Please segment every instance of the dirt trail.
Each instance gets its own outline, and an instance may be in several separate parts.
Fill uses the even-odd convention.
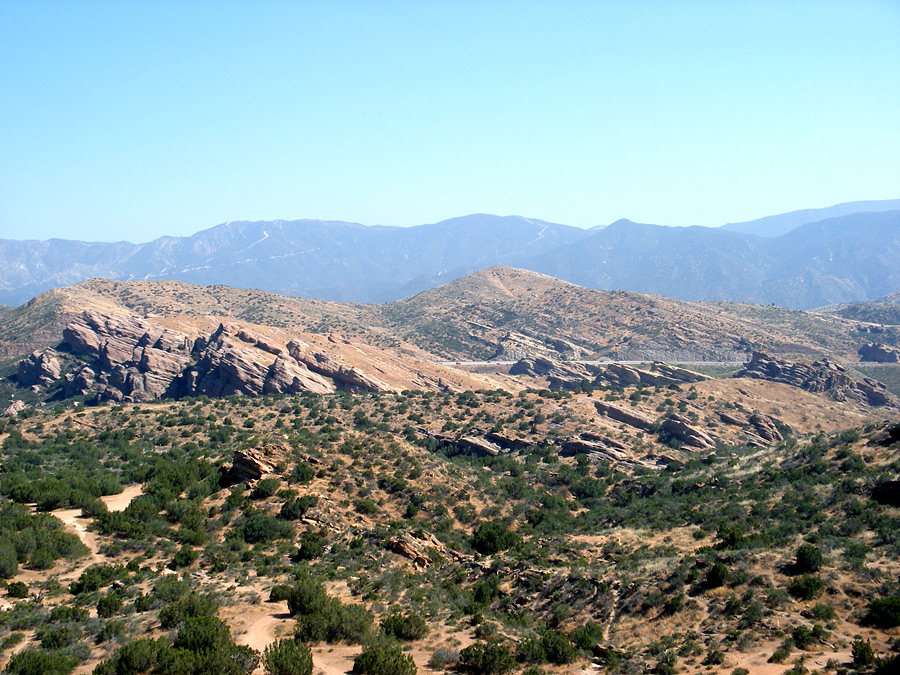
[[[88,566],[95,564],[109,562],[108,558],[99,553],[100,543],[97,533],[87,530],[92,519],[81,517],[81,509],[59,509],[50,513],[63,522],[67,530],[76,534],[91,551],[91,555],[81,561],[70,571],[60,576],[61,580],[77,578]],[[104,496],[100,498],[106,505],[109,511],[123,511],[134,498],[143,494],[141,485],[127,486],[120,494]]]
[[[293,632],[294,624],[289,615],[286,602],[274,603],[267,603],[251,606],[240,606],[240,614],[230,615],[228,611],[224,612],[222,617],[230,626],[236,644],[249,646],[261,653],[266,647],[277,639],[290,637]],[[260,665],[253,673],[263,673],[264,669]]]

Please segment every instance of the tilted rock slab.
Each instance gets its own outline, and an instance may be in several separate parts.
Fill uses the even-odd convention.
[[[815,393],[826,393],[837,401],[851,400],[874,407],[888,407],[900,409],[900,401],[886,390],[885,385],[871,378],[865,377],[858,378],[852,375],[844,368],[838,364],[826,359],[809,364],[785,362],[760,352],[754,352],[751,359],[742,370],[733,376],[737,378],[743,377],[768,380],[787,384]]]

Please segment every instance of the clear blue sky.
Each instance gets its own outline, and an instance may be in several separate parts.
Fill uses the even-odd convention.
[[[406,226],[477,212],[515,214],[586,227],[621,218],[673,225],[714,225],[848,200],[900,198],[900,1],[529,2],[361,2],[121,2],[0,0],[0,237],[145,241],[163,234],[186,235],[228,220],[320,218]]]

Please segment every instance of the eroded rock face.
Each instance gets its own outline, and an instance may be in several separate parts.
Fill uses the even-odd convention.
[[[594,404],[599,413],[612,419],[642,430],[649,429],[653,423],[652,419],[642,413],[633,410],[629,410],[604,401],[595,401]]]
[[[278,448],[274,446],[268,445],[261,448],[238,450],[234,452],[231,466],[226,468],[225,473],[227,480],[232,483],[244,482],[252,484],[261,479],[276,476],[276,467],[282,458]]]
[[[607,385],[624,387],[641,385],[650,386],[665,386],[673,384],[686,384],[704,381],[712,378],[687,369],[672,366],[663,362],[654,362],[649,370],[638,368],[624,364],[611,364],[601,368],[594,382],[595,385]]]
[[[310,371],[329,378],[342,385],[341,388],[351,391],[389,392],[394,390],[391,386],[371,374],[366,373],[355,367],[347,365],[324,353],[310,350],[309,346],[293,339],[286,347],[288,354],[297,362],[306,366]]]
[[[2,415],[5,416],[15,417],[27,407],[23,401],[17,400],[12,402],[3,410]]]
[[[744,368],[733,376],[761,379],[788,384],[811,392],[826,393],[838,401],[852,400],[869,406],[878,407],[886,406],[900,409],[900,401],[890,394],[882,383],[868,377],[856,378],[838,364],[826,359],[809,364],[791,363],[774,358],[760,352],[754,352],[751,359]]]
[[[868,343],[859,348],[858,353],[861,360],[882,363],[900,363],[900,350],[877,343]]]
[[[17,372],[17,381],[19,386],[28,387],[34,386],[45,387],[50,385],[57,381],[60,377],[61,364],[54,350],[48,350],[44,352],[35,351],[28,357],[19,362]]]
[[[510,375],[521,375],[533,377],[548,377],[550,388],[570,389],[580,386],[582,382],[590,382],[595,378],[595,373],[580,364],[562,363],[543,357],[527,357],[520,360],[510,368]]]
[[[715,447],[715,442],[708,434],[695,426],[691,424],[690,420],[680,415],[671,415],[664,420],[661,426],[662,431],[672,436],[686,445],[700,449],[710,449]]]
[[[586,382],[596,386],[612,386],[625,387],[643,385],[648,386],[693,383],[710,379],[708,376],[661,362],[654,362],[649,370],[637,368],[631,365],[614,363],[606,365],[582,364],[556,361],[541,357],[528,357],[519,360],[508,372],[512,375],[521,375],[547,378],[550,388],[576,389]]]
[[[755,431],[761,438],[770,443],[777,443],[784,439],[771,417],[758,413],[751,415],[748,421]]]

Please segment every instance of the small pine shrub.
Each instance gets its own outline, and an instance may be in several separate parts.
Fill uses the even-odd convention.
[[[353,671],[354,675],[416,675],[417,669],[412,657],[402,652],[398,647],[375,647],[366,650],[354,660]]]
[[[311,675],[313,668],[312,656],[309,648],[301,642],[294,640],[277,640],[266,647],[263,653],[262,662],[267,675]]]

